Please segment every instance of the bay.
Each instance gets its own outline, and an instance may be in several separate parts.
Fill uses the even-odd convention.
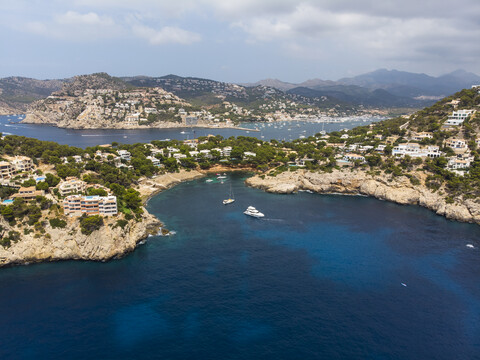
[[[379,117],[353,119],[345,122],[331,123],[325,123],[306,121],[288,121],[264,124],[244,123],[239,125],[249,130],[210,128],[186,128],[115,130],[109,129],[67,129],[46,125],[18,123],[23,119],[23,116],[0,116],[0,132],[4,135],[20,135],[46,141],[52,141],[82,148],[115,142],[127,144],[144,143],[154,140],[176,139],[181,140],[192,139],[199,136],[220,135],[226,138],[233,136],[250,136],[265,140],[277,139],[289,141],[304,136],[308,137],[323,130],[328,131],[335,131],[346,128],[352,128],[356,126],[368,124],[383,119]],[[254,131],[257,127],[261,131]]]
[[[227,181],[207,183],[202,179],[182,184],[151,199],[147,208],[177,234],[169,237],[153,237],[126,258],[105,263],[72,261],[0,269],[0,359],[96,358],[101,359],[469,359],[480,358],[480,230],[478,226],[453,222],[420,207],[398,205],[370,198],[312,194],[276,195],[245,187],[245,174],[229,174]],[[246,217],[243,212],[251,204],[266,214],[264,220]],[[221,205],[230,190],[230,181],[237,201],[230,205]]]

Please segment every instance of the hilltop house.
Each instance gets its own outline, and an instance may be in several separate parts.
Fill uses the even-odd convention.
[[[411,157],[421,157],[438,158],[443,154],[439,150],[439,146],[429,145],[431,146],[422,147],[417,143],[408,143],[406,144],[400,144],[396,146],[392,149],[392,155],[398,157],[403,157],[407,155]]]
[[[363,163],[366,161],[364,156],[357,154],[352,153],[348,153],[343,156],[342,160],[346,162],[352,162],[359,161]]]
[[[12,162],[12,164],[17,172],[26,172],[31,171],[34,167],[33,161],[29,158],[24,156],[17,156]]]
[[[44,196],[45,194],[46,193],[42,190],[38,190],[37,192],[35,185],[30,187],[20,187],[19,192],[10,196],[13,198],[22,198],[25,200],[32,200],[36,198],[36,196]]]
[[[61,182],[58,186],[59,192],[61,196],[65,196],[71,194],[80,193],[85,191],[86,183],[83,181],[75,177],[67,177],[65,181]]]
[[[456,126],[460,125],[464,122],[467,117],[476,112],[474,111],[476,110],[456,110],[458,111],[453,111],[452,115],[448,116],[448,117],[447,121],[443,124],[446,126]]]
[[[15,167],[10,163],[5,161],[1,161],[0,164],[0,176],[2,179],[11,178],[15,173]]]

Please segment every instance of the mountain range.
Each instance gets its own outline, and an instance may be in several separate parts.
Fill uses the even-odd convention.
[[[336,81],[329,80],[313,79],[297,84],[290,83],[275,79],[265,79],[252,84],[236,84],[192,77],[184,77],[173,75],[158,77],[141,76],[114,78],[116,86],[127,87],[160,87],[196,105],[214,105],[226,100],[245,106],[262,102],[267,99],[271,101],[286,99],[293,99],[307,105],[311,104],[324,108],[336,106],[355,108],[361,107],[374,108],[401,108],[405,107],[420,108],[430,105],[439,99],[476,84],[480,84],[480,77],[475,74],[459,70],[438,77],[395,70],[380,69],[372,72],[353,77],[340,79]],[[8,77],[0,79],[0,108],[5,113],[24,112],[30,103],[46,97],[62,88],[65,83],[75,82],[78,77],[54,80],[39,80],[21,77]]]
[[[267,79],[249,84],[243,84],[247,86],[256,86],[261,85],[273,87],[286,92],[310,97],[331,96],[344,101],[369,106],[421,106],[438,99],[442,98],[465,88],[469,88],[473,85],[480,83],[480,76],[463,70],[458,70],[438,77],[395,70],[380,69],[375,71],[353,77],[340,79],[336,81],[315,79],[296,84],[286,82],[276,79]]]

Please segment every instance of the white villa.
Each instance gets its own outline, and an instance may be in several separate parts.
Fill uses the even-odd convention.
[[[399,157],[403,157],[407,155],[411,157],[421,157],[438,158],[443,154],[439,151],[439,147],[431,145],[431,146],[422,147],[417,143],[411,143],[409,144],[400,144],[394,147],[392,151],[392,155]]]
[[[450,115],[444,125],[447,126],[456,126],[460,125],[464,122],[467,117],[476,112],[474,111],[476,110],[459,110],[457,111],[453,111],[452,115]]]

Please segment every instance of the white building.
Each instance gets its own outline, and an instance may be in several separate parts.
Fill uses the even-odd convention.
[[[460,159],[455,157],[453,157],[448,160],[447,169],[451,170],[466,169],[470,167],[471,163],[471,161],[469,160]]]
[[[228,146],[229,147],[224,147],[222,150],[222,156],[226,157],[230,157],[231,151],[232,151],[232,147]]]
[[[76,216],[80,216],[84,213],[88,215],[101,215],[108,216],[117,215],[117,200],[116,196],[92,196],[70,195],[65,198],[63,202],[64,210],[65,215]]]
[[[26,172],[31,171],[34,167],[33,161],[30,158],[22,156],[17,156],[12,162],[12,164],[17,172]]]
[[[445,146],[447,146],[453,149],[462,149],[467,148],[467,143],[466,141],[461,139],[452,138],[450,139],[445,140]]]
[[[347,162],[352,162],[359,161],[363,163],[365,162],[365,158],[364,156],[352,153],[348,153],[344,155],[342,159]]]
[[[131,159],[131,155],[129,151],[125,150],[118,150],[118,154],[122,160],[130,161]]]
[[[400,144],[394,147],[392,151],[392,155],[398,157],[403,157],[407,155],[411,157],[423,157],[436,158],[441,156],[443,154],[439,150],[439,146],[430,145],[432,146],[422,147],[416,143],[412,143],[410,144]]]
[[[433,134],[429,132],[419,132],[421,133],[416,133],[412,134],[411,139],[417,141],[421,141],[425,139],[431,139],[433,138]]]
[[[444,125],[447,126],[456,126],[460,125],[464,122],[467,117],[476,112],[474,111],[476,110],[457,110],[452,113],[448,118]]]
[[[86,183],[83,181],[75,177],[67,177],[65,181],[61,182],[58,186],[59,192],[61,196],[65,196],[71,194],[80,193],[85,191]]]
[[[147,156],[147,160],[148,159],[152,162],[154,166],[158,166],[159,167],[161,165],[160,160],[152,156]]]

